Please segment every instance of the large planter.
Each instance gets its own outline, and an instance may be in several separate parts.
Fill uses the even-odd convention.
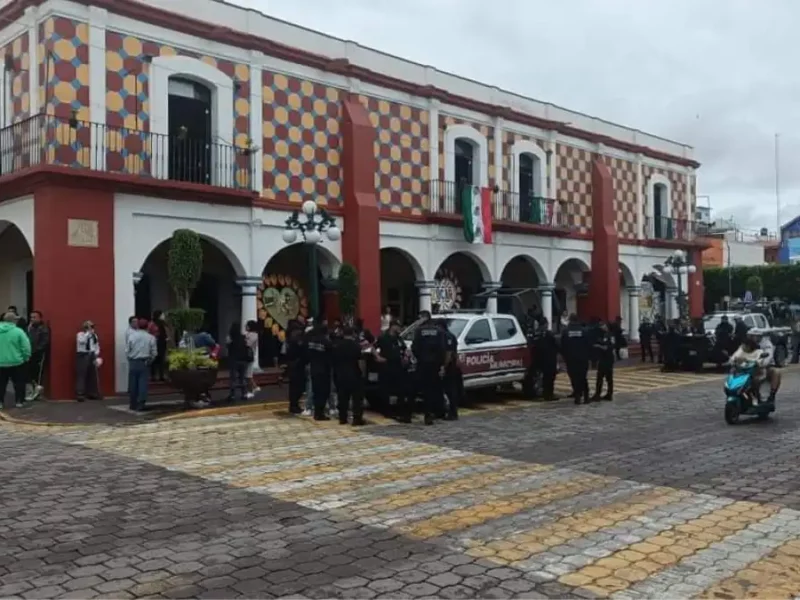
[[[214,368],[206,369],[182,369],[169,371],[169,377],[171,385],[181,392],[184,397],[187,406],[191,406],[192,402],[198,401],[202,394],[208,393],[217,381],[218,369]]]

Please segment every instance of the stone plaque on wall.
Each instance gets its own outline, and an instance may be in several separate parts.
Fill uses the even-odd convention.
[[[77,219],[68,219],[68,246],[75,247],[95,248],[99,247],[99,226],[98,221]]]

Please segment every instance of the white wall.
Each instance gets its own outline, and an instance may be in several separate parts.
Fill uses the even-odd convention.
[[[760,244],[736,241],[729,241],[727,245],[723,244],[723,265],[740,266],[755,266],[765,264],[765,257],[764,246]]]

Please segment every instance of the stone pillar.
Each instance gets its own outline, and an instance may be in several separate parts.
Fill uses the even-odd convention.
[[[665,319],[671,320],[679,318],[678,301],[678,292],[677,288],[667,288],[665,295],[666,299],[665,314]]]
[[[639,302],[641,288],[636,286],[627,288],[629,299],[629,307],[628,314],[629,320],[628,327],[629,341],[639,341],[639,327],[640,323]]]
[[[248,321],[257,321],[257,303],[256,298],[258,291],[258,287],[261,282],[261,278],[255,277],[245,277],[237,280],[236,283],[241,289],[241,298],[242,302],[241,309],[241,324],[243,329]],[[260,369],[259,368],[258,346],[256,346],[254,365],[256,370]]]
[[[421,281],[415,281],[415,287],[417,288],[419,296],[419,312],[425,311],[432,312],[432,290],[436,282],[423,280]]]
[[[554,286],[550,284],[539,286],[539,290],[541,299],[541,307],[544,318],[547,319],[549,329],[553,329],[552,299],[554,290]]]
[[[614,206],[615,200],[612,177],[609,169],[604,163],[602,158],[599,154],[594,157],[592,165],[592,235],[593,243],[591,263],[591,277],[589,282],[591,302],[588,307],[589,313],[588,317],[595,317],[609,322],[616,317],[620,307],[619,244],[616,222],[617,214]]]
[[[503,286],[502,282],[483,282],[483,291],[488,293],[486,305],[486,313],[495,314],[498,312],[497,301],[497,291]]]

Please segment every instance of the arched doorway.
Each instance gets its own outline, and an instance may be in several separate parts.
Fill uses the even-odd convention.
[[[405,251],[398,248],[389,247],[380,249],[381,296],[382,314],[387,306],[391,309],[391,314],[403,323],[411,323],[416,317],[419,311],[419,293],[416,287],[416,282],[424,280],[421,267],[414,257]]]
[[[168,159],[169,179],[197,183],[211,184],[212,144],[212,93],[209,87],[191,79],[175,76],[168,79],[168,100],[169,152]]]
[[[297,320],[304,324],[311,315],[311,276],[316,277],[320,314],[327,317],[339,315],[332,283],[338,273],[339,261],[328,249],[321,245],[294,244],[285,247],[270,258],[264,268],[257,296],[258,318],[264,333],[260,336],[259,357],[261,366],[274,366],[279,354],[281,345],[285,338],[286,329],[290,322]],[[312,275],[309,270],[310,258],[309,254],[312,250],[316,252],[317,266],[317,273]]]
[[[502,286],[498,294],[498,312],[515,314],[518,318],[525,314],[529,308],[541,308],[541,296],[537,288],[546,283],[546,277],[542,268],[536,260],[526,255],[517,255],[510,260],[503,269],[500,279]]]
[[[588,303],[588,289],[590,268],[587,263],[578,258],[571,258],[562,263],[556,272],[554,280],[555,290],[554,296],[556,297],[558,306],[560,310],[559,319],[565,311],[568,314],[575,314],[581,319],[588,319],[590,310]]]
[[[435,286],[432,292],[431,302],[434,310],[451,310],[471,308],[475,308],[475,295],[481,292],[482,284],[490,279],[488,268],[479,258],[465,252],[456,252],[444,260],[436,271],[435,280]],[[485,306],[485,299],[479,302],[480,306]]]
[[[238,273],[237,269],[217,242],[202,238],[203,266],[200,280],[191,297],[190,306],[205,310],[205,320],[203,328],[219,342],[223,343],[232,324],[241,320],[241,292],[236,283]],[[135,298],[136,316],[143,318],[150,318],[155,310],[165,311],[175,306],[174,292],[170,287],[167,273],[169,240],[165,240],[150,252],[141,269],[142,278],[136,287]]]
[[[639,314],[639,310],[634,310],[633,303],[637,303],[636,309],[638,309],[639,295],[631,295],[631,289],[636,286],[636,280],[631,269],[623,263],[619,263],[620,308],[618,315],[622,318],[623,327],[626,331],[630,339],[638,339],[638,329],[641,318]]]
[[[673,319],[677,314],[677,304],[667,291],[676,289],[676,282],[672,276],[657,269],[652,271],[644,275],[641,282],[640,307],[640,318],[647,318],[652,321],[659,317],[666,319]]]
[[[20,315],[27,319],[29,312],[34,309],[33,278],[33,253],[24,235],[18,227],[12,223],[0,220],[0,311],[5,312],[8,307],[15,307]]]

